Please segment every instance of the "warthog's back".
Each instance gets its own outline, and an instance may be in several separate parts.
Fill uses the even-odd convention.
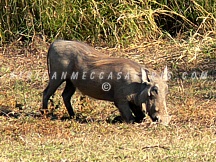
[[[96,57],[107,57],[97,51],[92,47],[84,43],[73,41],[58,40],[54,42],[53,42],[50,47],[49,49],[48,56],[48,64],[49,64],[53,67],[49,67],[53,70],[58,72],[65,71],[70,71],[75,66],[74,63],[76,62],[80,64],[82,64],[82,61],[86,59],[88,58],[86,57],[91,57],[91,59],[94,59]]]
[[[59,54],[65,54],[72,53],[81,55],[90,54],[92,55],[90,56],[97,56],[104,55],[102,54],[97,51],[92,47],[82,42],[74,41],[58,40],[54,42],[50,45],[50,50],[53,50]]]

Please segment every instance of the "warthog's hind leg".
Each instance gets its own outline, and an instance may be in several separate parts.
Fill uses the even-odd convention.
[[[52,79],[54,80],[51,79],[49,82],[48,86],[46,88],[43,92],[42,110],[41,108],[40,111],[43,115],[48,109],[48,101],[51,96],[55,93],[56,89],[60,86],[63,81],[64,80],[56,80]]]
[[[135,121],[134,117],[133,116],[130,108],[128,102],[122,102],[124,103],[119,102],[115,102],[116,107],[119,109],[122,119],[127,123],[134,123]]]
[[[76,90],[76,89],[73,84],[70,80],[66,80],[66,85],[64,90],[62,94],[62,95],[64,102],[65,105],[70,116],[71,117],[73,117],[75,115],[72,107],[70,101],[72,96]]]

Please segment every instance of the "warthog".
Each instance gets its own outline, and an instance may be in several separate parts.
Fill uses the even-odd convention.
[[[120,112],[122,118],[126,123],[141,122],[145,116],[143,112],[145,110],[152,120],[160,122],[164,124],[168,124],[170,120],[167,110],[166,103],[166,95],[168,88],[166,81],[168,80],[166,67],[161,75],[150,75],[150,72],[139,64],[131,60],[120,58],[112,58],[100,53],[93,48],[84,43],[73,41],[58,40],[50,45],[47,58],[48,63],[49,83],[43,93],[43,107],[41,110],[42,113],[48,109],[48,101],[50,97],[63,82],[66,81],[66,85],[62,95],[66,107],[68,112],[71,117],[75,115],[70,102],[72,96],[77,88],[84,94],[94,98],[113,102]]]

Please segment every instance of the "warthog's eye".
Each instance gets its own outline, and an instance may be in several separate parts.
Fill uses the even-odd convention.
[[[157,86],[153,86],[152,88],[152,92],[156,92],[154,93],[158,94],[158,87]]]
[[[152,86],[154,87],[151,87],[149,96],[153,98],[154,98],[154,96],[158,95],[158,87],[156,86]]]

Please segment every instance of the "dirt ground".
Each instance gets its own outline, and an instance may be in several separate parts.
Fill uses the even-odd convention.
[[[122,57],[131,59],[150,68],[160,71],[167,65],[170,73],[169,88],[169,93],[167,97],[167,105],[169,109],[169,113],[172,117],[171,123],[167,126],[160,125],[152,123],[148,116],[144,122],[133,124],[117,123],[113,124],[112,120],[120,114],[112,103],[97,100],[83,96],[77,91],[72,100],[76,115],[75,119],[68,119],[68,115],[61,96],[64,85],[61,86],[54,96],[54,105],[49,107],[51,113],[47,117],[41,116],[38,110],[41,106],[42,93],[47,84],[48,79],[47,72],[46,57],[49,44],[38,38],[28,45],[18,42],[13,43],[0,47],[0,152],[0,161],[132,161],[215,161],[216,149],[216,44],[212,38],[199,40],[197,39],[185,41],[179,40],[170,40],[144,41],[138,45],[131,45],[130,47],[122,49],[118,48],[101,48],[97,47],[98,50],[112,57]]]

